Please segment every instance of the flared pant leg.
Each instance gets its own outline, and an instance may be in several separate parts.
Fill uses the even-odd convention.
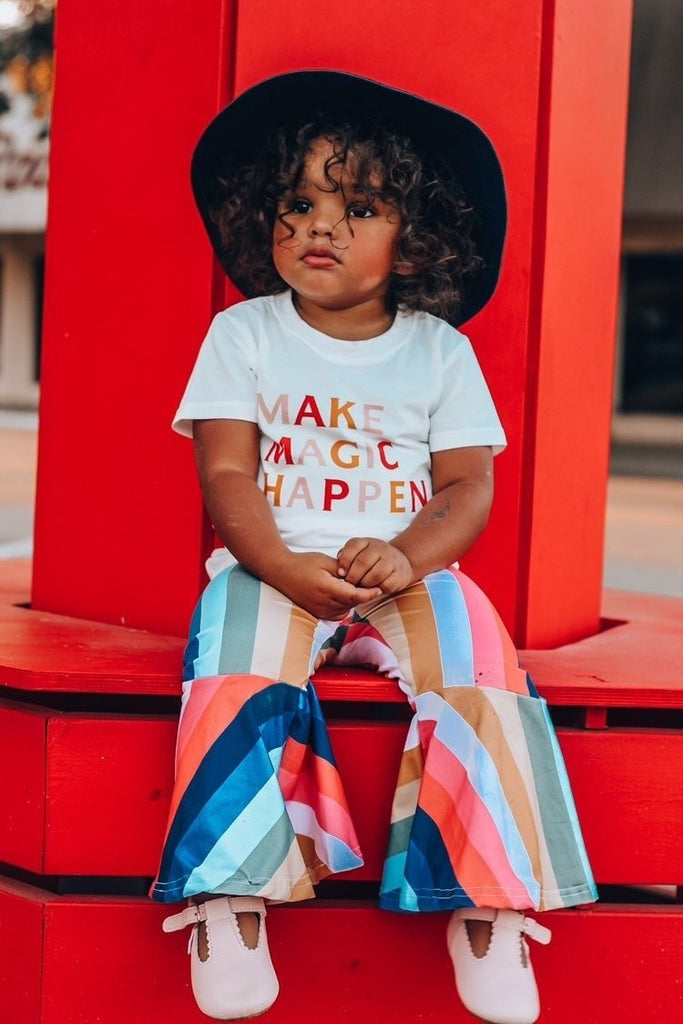
[[[319,621],[236,565],[218,574],[206,588],[195,611],[188,645],[176,755],[176,778],[159,873],[150,891],[153,899],[166,903],[203,892],[258,896],[283,902],[314,896],[313,885],[327,875],[363,864],[317,696],[309,680]]]
[[[545,703],[519,666],[514,646],[487,597],[463,573],[453,569],[434,574],[405,591],[359,607],[340,623],[321,622],[236,566],[218,575],[205,591],[195,613],[188,649],[177,753],[177,775],[160,872],[151,892],[155,900],[170,901],[202,892],[260,896],[279,901],[309,898],[320,878],[362,865],[360,852],[310,673],[318,662],[370,665],[398,681],[414,711],[404,750],[392,808],[390,837],[380,894],[380,906],[399,911],[445,910],[468,905],[542,910],[588,902],[596,895],[560,750]]]
[[[433,574],[404,592],[359,608],[336,654],[336,661],[372,663],[398,680],[414,710],[403,754],[392,809],[390,838],[380,894],[381,907],[404,911],[443,910],[466,906],[543,910],[593,901],[597,897],[564,764],[546,704],[518,663],[517,652],[496,611],[481,590],[460,570],[452,569]]]

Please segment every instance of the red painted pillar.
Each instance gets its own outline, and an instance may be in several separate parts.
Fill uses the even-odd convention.
[[[106,0],[72,0],[59,6],[56,30],[56,78],[47,241],[45,308],[33,591],[33,606],[80,617],[182,633],[200,583],[202,514],[189,445],[171,435],[168,425],[213,308],[213,261],[189,191],[189,156],[205,123],[229,98],[234,25],[232,0],[117,2]]]
[[[500,288],[488,308],[466,327],[480,356],[510,438],[510,448],[497,462],[497,499],[490,526],[464,565],[493,598],[521,646],[550,646],[590,633],[598,627],[630,31],[630,0],[519,0],[489,0],[474,7],[463,0],[395,0],[391,7],[348,0],[343,11],[298,0],[239,0],[236,13],[228,2],[178,0],[173,4],[70,0],[59,11],[57,81],[48,241],[47,301],[33,600],[39,608],[182,633],[199,586],[203,526],[188,444],[170,435],[167,426],[212,309],[213,281],[210,251],[192,207],[186,174],[192,145],[202,126],[231,93],[270,75],[300,67],[338,68],[378,78],[461,110],[479,122],[494,140],[506,171],[511,226]]]

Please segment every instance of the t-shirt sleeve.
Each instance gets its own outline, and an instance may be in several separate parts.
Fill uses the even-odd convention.
[[[172,422],[173,429],[184,436],[192,437],[192,421],[202,419],[233,419],[257,422],[257,375],[256,370],[257,354],[255,342],[226,311],[215,316],[201,347],[183,396]]]
[[[505,448],[507,441],[487,385],[471,345],[466,337],[458,335],[454,353],[446,361],[443,372],[443,383],[438,401],[430,416],[429,447],[432,452],[455,448],[475,446],[491,446],[495,455]]]

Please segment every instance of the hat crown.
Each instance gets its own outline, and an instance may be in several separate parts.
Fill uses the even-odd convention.
[[[229,166],[234,172],[254,161],[263,149],[264,140],[289,125],[294,130],[315,119],[343,122],[376,120],[408,136],[417,153],[429,164],[446,166],[476,213],[475,243],[482,262],[481,272],[467,281],[460,311],[451,321],[455,327],[474,316],[487,302],[497,286],[506,227],[506,196],[501,166],[491,142],[481,128],[465,115],[413,94],[357,75],[333,70],[299,70],[263,80],[240,94],[211,121],[196,146],[192,163],[192,183],[196,202],[221,267],[248,298],[251,290],[237,268],[234,256],[227,252],[211,210],[217,185]]]

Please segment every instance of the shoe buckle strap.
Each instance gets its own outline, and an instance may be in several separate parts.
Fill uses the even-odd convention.
[[[552,935],[551,930],[540,924],[535,920],[525,916],[522,925],[522,931],[528,936],[541,944],[546,945],[550,943]]]
[[[165,918],[162,924],[162,928],[164,932],[174,932],[180,930],[186,926],[195,924],[202,921],[206,921],[207,914],[205,904],[191,905],[181,912]]]
[[[265,904],[262,898],[254,897],[228,897],[229,906],[232,913],[252,912],[261,915],[265,917],[267,912]]]

